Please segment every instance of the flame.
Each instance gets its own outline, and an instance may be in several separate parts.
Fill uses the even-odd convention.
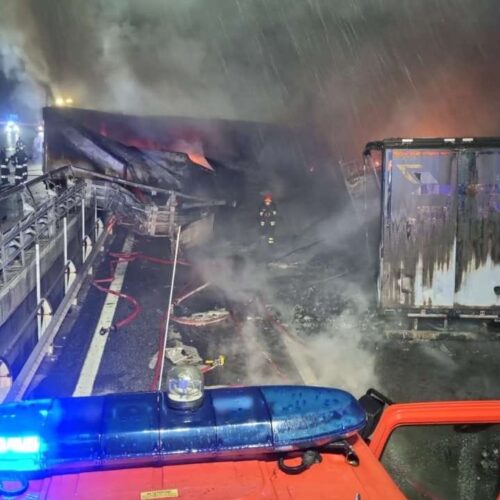
[[[213,172],[214,170],[213,168],[208,161],[204,156],[196,153],[190,152],[186,153],[189,159],[194,163],[204,168]]]
[[[204,155],[203,148],[199,141],[194,141],[179,140],[173,145],[172,150],[185,153],[189,157],[190,161],[196,164],[209,171],[214,172],[214,169],[208,161]]]

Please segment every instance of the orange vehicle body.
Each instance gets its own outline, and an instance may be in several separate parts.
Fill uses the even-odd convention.
[[[300,475],[290,476],[280,471],[276,461],[260,461],[218,462],[160,467],[128,469],[56,476],[31,483],[29,493],[38,495],[38,499],[75,498],[92,500],[99,499],[115,499],[126,500],[170,498],[218,500],[241,499],[356,499],[356,495],[363,499],[369,498],[390,500],[404,498],[379,461],[375,459],[367,444],[357,437],[354,447],[361,464],[357,467],[350,466],[342,455],[324,455],[322,461]]]
[[[470,401],[465,402],[440,402],[393,404],[386,408],[368,444],[359,436],[353,436],[352,445],[359,459],[359,466],[349,465],[343,455],[323,454],[322,461],[299,475],[286,475],[279,469],[276,461],[263,461],[251,460],[232,462],[215,462],[159,467],[149,467],[58,475],[31,481],[28,491],[18,498],[57,499],[139,499],[143,500],[169,498],[197,499],[201,498],[209,500],[238,499],[381,499],[388,500],[405,498],[379,460],[393,431],[400,426],[460,424],[500,424],[500,401]]]

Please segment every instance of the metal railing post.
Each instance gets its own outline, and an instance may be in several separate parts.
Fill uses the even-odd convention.
[[[6,273],[6,254],[4,244],[3,246],[3,242],[0,246],[0,256],[1,270],[2,282],[5,284],[7,280]]]
[[[63,256],[64,278],[64,282],[65,294],[67,291],[67,283],[66,276],[68,257],[68,249],[67,226],[67,218],[65,215],[63,218]]]
[[[93,193],[94,199],[94,239],[97,240],[98,236],[97,230],[98,232],[97,222],[98,214],[97,203],[97,199],[96,186],[92,186]]]
[[[66,215],[63,219],[63,238],[64,250],[63,248],[64,254],[64,265],[66,265],[68,258],[68,248],[67,227],[67,219]]]
[[[42,334],[41,327],[42,327],[41,322],[41,317],[39,309],[41,305],[41,281],[40,258],[40,253],[39,244],[38,240],[35,244],[35,257],[36,279],[36,307],[37,315],[36,313],[37,321],[37,333],[39,340]]]
[[[85,238],[86,234],[85,227],[85,200],[84,196],[82,196],[81,201],[81,215],[82,231],[81,229],[82,243]]]
[[[20,251],[21,261],[22,266],[25,266],[25,238],[24,231],[21,229],[19,236],[20,247]]]
[[[86,256],[86,243],[85,239],[86,235],[85,230],[85,199],[83,195],[81,198],[81,233],[82,255],[82,262],[85,262]]]

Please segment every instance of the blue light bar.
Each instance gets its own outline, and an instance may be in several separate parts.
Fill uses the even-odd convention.
[[[265,386],[255,387],[206,389],[201,405],[195,409],[182,410],[169,407],[166,394],[160,392],[110,395],[93,397],[33,401],[0,405],[0,471],[29,471],[56,472],[75,471],[213,460],[237,460],[247,458],[268,458],[282,452],[320,446],[353,434],[365,426],[365,413],[352,395],[337,389],[300,386]]]
[[[358,402],[350,393],[336,389],[298,386],[285,388],[277,386],[263,386],[261,390],[268,405],[271,413],[275,448],[286,448],[298,445],[303,448],[308,441],[312,445],[322,443],[332,442],[332,435],[338,438],[349,436],[365,425],[365,414]]]

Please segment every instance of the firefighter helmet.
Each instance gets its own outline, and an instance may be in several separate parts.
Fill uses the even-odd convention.
[[[264,198],[264,202],[266,205],[270,205],[271,204],[273,200],[272,199],[272,195],[268,193],[269,194],[265,194]]]

